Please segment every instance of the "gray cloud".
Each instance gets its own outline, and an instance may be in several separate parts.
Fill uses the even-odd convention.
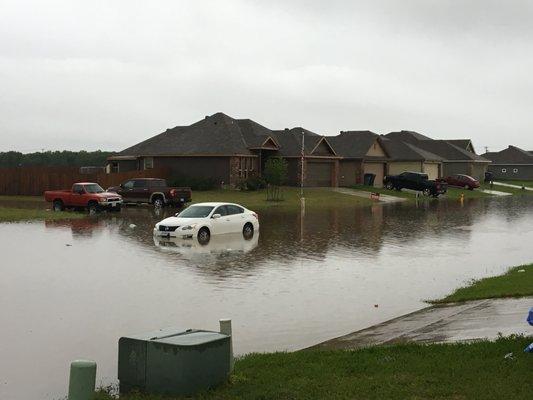
[[[530,133],[533,85],[529,76],[533,66],[533,27],[529,22],[533,16],[532,2],[454,1],[270,1],[211,1],[193,2],[167,1],[143,2],[139,1],[87,2],[65,0],[45,2],[3,1],[0,6],[0,150],[77,149],[120,149],[172,126],[190,123],[219,110],[236,117],[251,118],[274,129],[299,125],[330,136],[344,129],[369,129],[381,133],[399,129],[417,130],[437,138],[472,138],[479,149],[484,145],[496,150],[512,143],[533,150],[533,137]]]

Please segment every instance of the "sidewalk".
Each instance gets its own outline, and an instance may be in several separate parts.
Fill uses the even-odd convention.
[[[513,194],[508,192],[503,192],[494,190],[482,189],[477,189],[480,191],[487,194],[498,196],[509,196]]]
[[[522,186],[518,185],[511,184],[499,182],[493,182],[494,185],[497,185],[512,188],[518,189],[522,189]],[[533,191],[533,188],[525,186],[524,189],[529,191]]]
[[[333,188],[332,190],[339,193],[365,198],[369,199],[372,192],[346,188]],[[406,201],[406,198],[398,197],[384,194],[380,194],[378,202],[390,203],[401,202]]]
[[[462,303],[454,303],[429,307],[359,331],[315,345],[311,349],[353,349],[375,345],[390,344],[405,342],[418,342],[427,343],[469,341],[479,339],[496,339],[500,333],[505,336],[512,334],[533,335],[533,330],[526,322],[529,309],[533,306],[533,296],[524,298],[479,300]]]

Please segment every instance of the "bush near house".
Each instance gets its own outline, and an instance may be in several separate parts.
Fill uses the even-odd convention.
[[[237,188],[242,191],[255,191],[261,189],[263,189],[267,187],[267,183],[266,182],[263,178],[256,176],[255,176],[240,181],[237,185]]]

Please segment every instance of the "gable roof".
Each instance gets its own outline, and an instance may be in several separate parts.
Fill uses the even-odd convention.
[[[365,157],[376,140],[381,144],[381,140],[380,136],[373,132],[366,130],[368,131],[341,131],[339,135],[328,137],[328,140],[335,149],[338,155],[347,158],[359,159],[368,158],[378,158],[376,157]]]
[[[521,149],[515,146],[509,145],[509,147],[499,152],[488,152],[483,155],[486,158],[497,164],[533,164],[533,154],[530,152]]]
[[[296,127],[296,128],[272,131],[273,136],[274,136],[279,144],[280,144],[279,155],[288,157],[295,156],[301,156],[302,148],[302,133],[304,137],[304,154],[308,156],[312,155],[313,151],[324,139],[324,137],[306,129],[301,127]],[[326,141],[334,153],[336,152],[331,145]]]
[[[484,162],[488,163],[491,161],[476,154],[453,144],[446,140],[421,140],[416,143],[416,146],[422,149],[440,156],[447,161],[466,161]]]
[[[465,150],[470,151],[475,153],[473,145],[471,140],[469,139],[455,139],[451,140],[446,141],[456,146]]]
[[[432,140],[431,138],[414,131],[401,130],[401,131],[390,132],[384,136],[390,139],[396,139],[411,143],[416,143],[417,141],[426,140]]]
[[[205,154],[210,155],[251,154],[238,121],[222,113],[216,113],[188,126],[177,126],[126,149],[120,152],[119,155],[153,156],[158,155],[186,155]]]
[[[410,143],[397,139],[392,139],[386,136],[382,136],[382,142],[383,146],[391,158],[396,161],[435,161],[439,162],[444,161],[442,157],[420,148]]]

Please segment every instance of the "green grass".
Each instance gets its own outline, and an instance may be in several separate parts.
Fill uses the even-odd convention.
[[[503,275],[474,281],[470,285],[458,289],[453,293],[442,299],[431,301],[431,303],[441,303],[458,302],[481,299],[496,298],[520,297],[533,295],[533,264],[510,268],[508,272]]]
[[[18,196],[0,195],[0,202],[3,201],[28,201],[41,202],[45,202],[43,197],[41,196]]]
[[[483,341],[466,344],[435,344],[431,345],[407,344],[384,347],[372,347],[354,351],[305,351],[290,353],[252,354],[236,361],[234,374],[228,383],[218,388],[192,397],[198,399],[289,399],[293,400],[332,399],[485,399],[531,399],[533,391],[533,381],[530,377],[533,369],[533,355],[522,352],[532,339],[522,337],[499,338],[495,342]],[[136,395],[120,396],[122,400],[161,399],[157,396]],[[96,396],[96,400],[111,400],[111,396],[102,391]],[[504,359],[505,354],[514,353],[513,359]]]
[[[83,213],[65,212],[54,212],[41,209],[28,209],[5,207],[0,207],[0,222],[13,222],[31,220],[56,220],[80,218],[87,216]]]
[[[299,188],[289,187],[285,187],[282,189],[284,201],[267,201],[266,190],[250,191],[224,190],[202,191],[193,192],[193,203],[217,201],[238,203],[253,210],[258,210],[272,207],[286,209],[300,209],[300,205]],[[368,205],[372,204],[372,200],[335,192],[328,189],[308,188],[304,190],[305,204],[307,208],[342,207],[348,207],[356,205]]]

